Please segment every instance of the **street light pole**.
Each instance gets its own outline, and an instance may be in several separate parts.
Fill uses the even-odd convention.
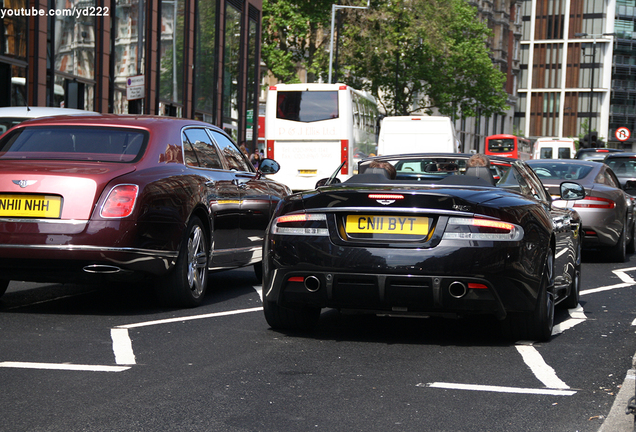
[[[352,9],[368,9],[370,6],[370,0],[368,0],[367,6],[363,7],[357,6],[349,6],[332,4],[331,23],[330,49],[329,64],[329,68],[328,83],[332,84],[332,74],[333,54],[334,26],[335,14],[337,9],[343,9],[347,8]]]

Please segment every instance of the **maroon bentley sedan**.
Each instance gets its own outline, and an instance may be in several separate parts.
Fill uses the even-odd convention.
[[[201,303],[209,283],[208,271],[254,265],[257,275],[261,274],[262,246],[265,230],[279,201],[291,192],[287,187],[265,177],[278,171],[279,165],[273,160],[265,158],[257,171],[228,135],[215,126],[194,120],[152,116],[101,115],[76,117],[64,116],[23,122],[0,137],[0,295],[5,293],[10,280],[45,282],[77,282],[135,280],[151,280],[161,297],[171,305],[193,307]]]

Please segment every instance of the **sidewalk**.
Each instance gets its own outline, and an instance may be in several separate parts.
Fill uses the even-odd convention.
[[[622,386],[616,397],[609,414],[603,423],[598,432],[636,432],[634,420],[634,415],[630,415],[625,414],[626,407],[630,398],[635,396],[636,378],[636,354],[632,360],[632,368],[628,370]]]

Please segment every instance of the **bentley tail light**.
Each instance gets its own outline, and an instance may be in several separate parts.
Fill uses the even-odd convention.
[[[293,214],[281,216],[275,219],[272,224],[272,234],[293,235],[305,235],[328,236],[328,231],[325,214],[312,214],[302,213],[300,214]]]
[[[136,201],[139,188],[137,185],[126,184],[124,185],[118,185],[111,189],[102,207],[100,214],[102,218],[123,218],[128,216],[132,213]]]
[[[511,223],[487,219],[450,217],[442,239],[465,240],[478,240],[501,241],[518,241],[522,239],[524,234],[523,228],[517,225]]]

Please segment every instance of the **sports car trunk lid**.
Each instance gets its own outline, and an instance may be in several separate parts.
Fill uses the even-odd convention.
[[[134,165],[114,163],[37,161],[20,161],[12,160],[3,162],[0,166],[0,217],[14,217],[27,216],[56,218],[55,210],[59,204],[58,214],[60,219],[86,220],[90,218],[94,207],[104,188],[112,179],[136,170]],[[38,211],[44,206],[50,207],[53,213],[44,216]]]
[[[387,209],[392,207],[471,212],[478,212],[478,207],[486,202],[501,197],[501,191],[492,188],[476,187],[453,188],[443,187],[436,185],[431,186],[424,185],[416,187],[391,187],[373,186],[361,188],[336,187],[322,190],[313,196],[305,195],[306,208],[332,208],[345,207],[350,208],[357,207]],[[392,197],[397,194],[398,198]]]

